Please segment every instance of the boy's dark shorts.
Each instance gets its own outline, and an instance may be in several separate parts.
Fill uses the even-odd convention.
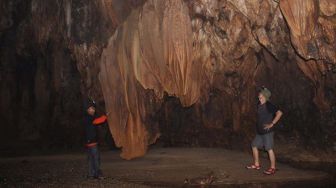
[[[263,135],[259,134],[256,134],[256,136],[252,142],[251,146],[254,147],[256,147],[260,149],[264,149],[262,148],[265,147],[265,150],[268,151],[272,149],[273,149],[274,141],[273,136],[274,138],[274,132],[269,132],[271,133],[261,134]]]

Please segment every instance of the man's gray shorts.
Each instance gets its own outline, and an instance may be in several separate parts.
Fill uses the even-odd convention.
[[[274,132],[269,132],[271,133],[262,134],[264,135],[256,134],[256,136],[252,142],[251,146],[254,147],[256,147],[260,149],[263,149],[264,146],[266,151],[273,149],[274,142],[273,136],[274,138]]]

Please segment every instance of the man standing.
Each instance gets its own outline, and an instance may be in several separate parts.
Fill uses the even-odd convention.
[[[246,167],[248,169],[252,169],[259,170],[261,167],[259,161],[259,154],[258,149],[262,149],[264,147],[268,153],[270,161],[270,168],[264,171],[264,174],[271,175],[275,174],[276,169],[275,164],[275,155],[273,149],[274,126],[280,119],[283,113],[275,106],[269,101],[270,97],[271,97],[271,93],[268,89],[263,87],[260,91],[258,96],[259,102],[257,110],[258,117],[257,118],[257,127],[256,136],[251,144],[254,162],[255,163]]]
[[[84,121],[86,137],[85,144],[87,150],[88,158],[88,178],[103,179],[102,170],[101,172],[100,165],[100,154],[98,148],[98,138],[97,129],[99,125],[101,125],[106,122],[107,118],[105,115],[98,117],[96,115],[96,105],[94,101],[88,100],[88,101],[85,105],[85,114]]]

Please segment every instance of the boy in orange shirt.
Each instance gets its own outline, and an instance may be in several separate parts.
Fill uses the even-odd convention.
[[[94,101],[89,100],[86,104],[85,107],[85,114],[84,121],[86,137],[85,144],[87,150],[88,158],[88,166],[89,170],[87,178],[103,179],[104,178],[102,174],[102,172],[100,168],[100,154],[98,148],[98,135],[97,130],[98,126],[99,126],[106,122],[107,118],[104,114],[103,116],[97,117],[96,112],[96,105]]]

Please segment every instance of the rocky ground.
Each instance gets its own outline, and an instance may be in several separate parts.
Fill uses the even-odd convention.
[[[335,185],[331,180],[332,174],[314,170],[305,170],[291,167],[284,164],[278,164],[278,171],[276,175],[271,177],[263,175],[261,171],[249,171],[244,169],[244,166],[250,162],[250,156],[246,153],[221,149],[189,148],[152,148],[145,157],[129,161],[120,159],[118,151],[102,151],[102,169],[106,177],[104,180],[88,180],[85,178],[86,174],[86,157],[84,153],[61,154],[55,155],[34,156],[7,158],[0,158],[0,187],[173,187],[194,186],[207,181],[211,177],[207,174],[213,173],[214,181],[211,187],[257,187],[261,186],[272,187],[331,187]],[[268,167],[268,162],[264,156],[262,162],[264,168]],[[185,179],[188,179],[188,185],[184,184]]]

